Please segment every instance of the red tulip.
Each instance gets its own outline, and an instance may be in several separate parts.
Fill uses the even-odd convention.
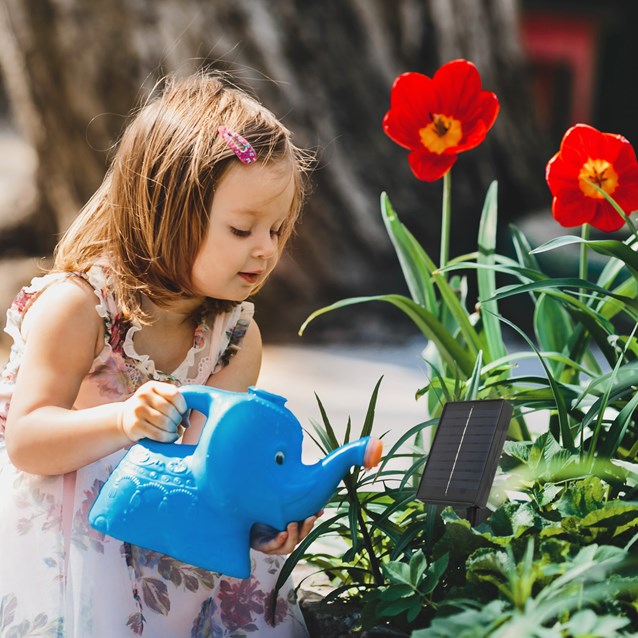
[[[411,168],[417,178],[427,181],[435,181],[447,173],[456,162],[458,154],[478,146],[494,123],[499,110],[498,99],[494,93],[482,89],[481,78],[475,66],[466,60],[460,59],[446,63],[431,77],[417,73],[405,73],[398,77],[393,84],[391,95],[391,106],[383,120],[383,127],[387,135],[398,144],[412,151],[408,157]]]
[[[546,169],[546,179],[553,197],[552,210],[553,216],[562,226],[570,227],[588,224],[602,231],[611,232],[621,228],[625,220],[598,190],[589,183],[593,183],[606,193],[628,214],[638,209],[638,164],[634,149],[627,139],[620,135],[601,132],[586,124],[576,124],[565,133],[559,151],[548,163]]]

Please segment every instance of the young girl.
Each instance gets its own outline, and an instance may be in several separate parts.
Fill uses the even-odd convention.
[[[251,553],[254,571],[249,579],[239,580],[212,573],[101,534],[89,527],[86,517],[97,493],[129,446],[144,437],[170,443],[182,436],[186,405],[176,386],[192,382],[240,392],[256,383],[261,361],[261,340],[248,297],[260,288],[273,269],[291,232],[301,206],[306,165],[303,153],[291,143],[290,133],[265,107],[218,76],[202,74],[185,79],[168,81],[163,91],[142,108],[125,131],[105,180],[57,246],[53,271],[22,290],[7,313],[7,331],[15,340],[0,386],[0,635],[113,638],[143,635],[152,638],[216,637],[246,635],[288,637],[307,635],[290,583],[272,600],[282,558],[311,530],[315,516],[289,528]],[[182,441],[195,444],[203,423],[194,415]]]

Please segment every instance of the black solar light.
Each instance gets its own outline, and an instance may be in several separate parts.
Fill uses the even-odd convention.
[[[503,400],[478,400],[474,401],[448,402],[444,407],[417,492],[417,497],[427,503],[466,507],[470,522],[474,525],[479,521],[479,515],[486,505],[513,411],[512,405]]]

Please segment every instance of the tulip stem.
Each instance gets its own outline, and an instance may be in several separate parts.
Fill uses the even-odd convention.
[[[447,264],[449,257],[449,247],[451,216],[451,170],[444,175],[443,182],[442,213],[440,255],[440,268],[443,269]],[[442,274],[445,278],[445,273]]]
[[[588,276],[588,248],[587,243],[581,243],[580,250],[579,275],[580,279],[587,280]],[[581,226],[581,238],[585,241],[589,240],[590,232],[590,225],[586,223]],[[585,289],[581,289],[580,294],[581,301],[585,302],[585,297],[586,293]]]

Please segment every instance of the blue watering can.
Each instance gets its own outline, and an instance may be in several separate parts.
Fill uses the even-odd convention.
[[[250,577],[250,557],[251,529],[270,530],[273,536],[290,522],[303,520],[321,510],[331,497],[350,466],[375,467],[381,458],[382,445],[379,439],[365,437],[338,448],[314,465],[302,464],[302,429],[297,419],[285,406],[286,398],[251,387],[247,393],[229,392],[201,385],[191,385],[180,388],[189,408],[203,413],[207,418],[198,445],[170,444],[144,439],[131,447],[105,483],[89,513],[89,522],[96,529],[117,539],[166,554],[186,563],[233,577],[246,578]]]

